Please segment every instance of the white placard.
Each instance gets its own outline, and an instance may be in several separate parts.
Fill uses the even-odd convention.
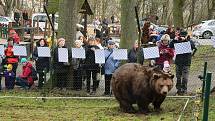
[[[66,48],[58,48],[58,61],[61,62],[68,62],[68,49]]]
[[[159,50],[158,46],[154,46],[156,47],[151,47],[143,48],[144,59],[160,58],[158,57],[160,57]]]
[[[4,52],[4,45],[0,45],[0,54],[1,56],[5,55]]]
[[[183,42],[181,43],[176,43],[174,44],[176,55],[178,54],[191,53],[192,53],[191,45],[190,42]]]
[[[81,48],[72,48],[72,58],[80,58],[85,59],[86,57],[85,53],[85,49]]]
[[[48,47],[37,47],[38,53],[38,57],[51,57],[50,48]]]
[[[19,56],[27,56],[27,51],[25,46],[13,46],[14,51],[14,55]]]
[[[113,58],[116,60],[127,60],[128,59],[127,54],[127,49],[114,49],[113,54]]]
[[[95,63],[99,63],[100,64],[105,63],[105,56],[104,49],[96,49],[95,52]]]
[[[214,49],[215,47],[215,36],[211,36],[211,40],[213,44]]]

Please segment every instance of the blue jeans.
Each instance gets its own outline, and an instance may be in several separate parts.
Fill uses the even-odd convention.
[[[25,89],[29,89],[30,88],[30,84],[29,86],[27,79],[22,79],[24,78],[17,77],[16,79],[16,83],[15,84],[19,86],[20,86]]]

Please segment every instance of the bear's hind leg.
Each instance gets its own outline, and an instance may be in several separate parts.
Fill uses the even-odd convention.
[[[135,113],[136,112],[131,103],[130,105],[128,102],[124,101],[121,100],[120,103],[120,108],[123,112],[128,113]]]

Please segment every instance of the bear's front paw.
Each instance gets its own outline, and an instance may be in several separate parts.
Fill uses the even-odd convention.
[[[150,113],[149,109],[142,109],[138,111],[140,112],[138,113],[148,115]]]
[[[126,113],[136,113],[136,110],[133,108],[121,108],[122,111]]]
[[[156,108],[154,109],[156,113],[157,111],[158,113],[162,111],[162,108]]]

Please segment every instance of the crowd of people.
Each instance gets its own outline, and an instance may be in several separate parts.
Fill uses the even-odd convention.
[[[73,90],[81,90],[84,88],[83,85],[86,84],[86,92],[89,94],[95,94],[101,80],[100,76],[104,75],[105,84],[104,95],[111,95],[111,81],[112,75],[116,69],[120,66],[120,60],[113,59],[113,50],[120,48],[116,44],[116,42],[109,37],[106,43],[107,44],[103,44],[105,40],[100,36],[96,36],[97,34],[95,30],[95,36],[90,36],[86,38],[78,31],[73,47],[85,49],[86,55],[85,59],[76,58],[72,58],[71,49],[68,49],[68,62],[59,62],[58,56],[58,48],[68,48],[65,43],[67,41],[63,38],[59,38],[57,41],[57,44],[54,50],[53,62],[53,66],[54,74],[56,78],[56,87],[62,89],[67,87],[69,77],[68,76],[68,70],[73,68]],[[159,49],[159,58],[151,59],[151,66],[157,66],[161,69],[166,72],[171,72],[170,65],[174,63],[176,66],[176,79],[177,81],[176,86],[177,90],[177,94],[183,94],[187,92],[187,86],[190,66],[192,57],[197,49],[191,39],[187,32],[182,30],[178,28],[174,30],[171,26],[165,31],[159,33],[154,31],[150,26],[150,22],[145,22],[144,26],[142,30],[143,32],[141,42],[142,45],[146,46],[150,43],[154,43]],[[35,62],[36,72],[40,78],[34,78],[35,73],[34,66],[25,58],[19,57],[14,55],[13,48],[13,44],[19,44],[20,39],[16,36],[16,32],[12,29],[9,34],[8,42],[5,48],[5,56],[1,56],[1,77],[5,77],[5,89],[13,89],[15,85],[21,86],[21,88],[28,89],[35,85],[35,80],[38,80],[38,88],[41,89],[44,85],[46,79],[44,78],[49,71],[50,67],[50,57],[38,57],[38,52],[37,47],[50,47],[47,43],[46,39],[40,39],[37,43],[32,55],[33,62]],[[143,51],[138,51],[140,48],[136,40],[128,51],[128,56],[127,63],[137,63],[139,53],[141,56],[140,60],[141,65],[145,63],[143,53]],[[176,55],[174,49],[174,44],[183,42],[190,42],[193,53],[188,53]],[[104,49],[105,57],[105,63],[101,64],[95,63],[95,49]],[[22,73],[17,76],[16,70],[20,61],[22,65]]]

